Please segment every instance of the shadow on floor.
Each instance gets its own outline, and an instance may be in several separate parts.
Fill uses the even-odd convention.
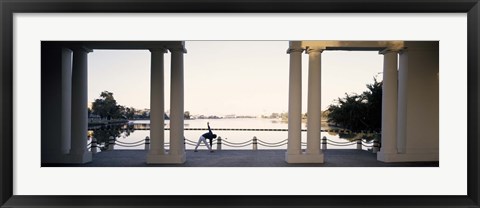
[[[367,151],[347,149],[332,149],[324,151],[325,164],[289,164],[285,162],[285,154],[286,150],[224,150],[216,151],[212,153],[203,149],[196,152],[187,149],[187,161],[183,164],[162,164],[150,165],[146,164],[146,156],[148,151],[142,150],[122,150],[106,151],[95,154],[92,162],[85,164],[42,164],[42,167],[439,167],[439,162],[413,162],[387,163],[381,162],[376,160],[376,154]]]

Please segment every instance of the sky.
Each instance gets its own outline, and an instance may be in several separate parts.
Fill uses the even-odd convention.
[[[184,56],[184,85],[185,104],[184,109],[194,115],[216,115],[221,116],[230,114],[243,115],[269,115],[273,113],[288,112],[288,94],[289,56],[286,52],[288,45],[288,41],[186,41],[185,46],[188,52]],[[100,93],[106,90],[112,92],[118,104],[139,109],[150,109],[150,52],[146,50],[94,50],[88,57],[88,101],[92,102],[99,97]],[[355,93],[359,94],[367,90],[366,84],[373,83],[373,78],[382,81],[383,56],[374,51],[323,51],[322,56],[322,96],[321,107],[323,111],[339,97],[344,97],[345,93]],[[307,112],[308,75],[308,54],[302,53],[302,112]],[[165,53],[165,111],[170,110],[170,53]]]

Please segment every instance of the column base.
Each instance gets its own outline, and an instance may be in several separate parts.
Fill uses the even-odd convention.
[[[380,161],[389,163],[390,162],[420,162],[435,161],[439,161],[439,154],[437,153],[404,153],[406,154],[390,153],[378,152],[377,155],[377,160]]]
[[[181,164],[185,163],[186,159],[186,153],[178,155],[162,154],[148,154],[147,157],[146,163],[149,164]]]
[[[323,152],[321,152],[318,154],[308,154],[304,153],[298,154],[288,154],[288,152],[284,155],[286,156],[285,159],[287,163],[324,163],[324,156]]]
[[[65,163],[65,159],[68,155],[69,154],[65,154],[59,153],[60,152],[55,153],[52,151],[42,154],[41,163],[44,164],[60,164]]]
[[[88,163],[92,161],[92,152],[88,151],[84,151],[86,152],[76,153],[72,153],[67,155],[64,163],[75,164],[83,164]]]

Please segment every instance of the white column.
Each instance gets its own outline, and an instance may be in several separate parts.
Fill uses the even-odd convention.
[[[73,48],[72,84],[72,122],[71,149],[68,163],[84,163],[92,161],[92,154],[87,149],[88,114],[87,110],[88,98],[87,94],[88,92],[88,78],[87,74],[88,60],[87,54],[92,51],[82,47]]]
[[[307,120],[307,147],[306,154],[317,155],[321,153],[320,147],[321,117],[321,54],[323,50],[319,49],[308,49],[307,52],[309,55],[309,64],[308,87]]]
[[[291,48],[286,52],[290,54],[289,84],[289,97],[288,120],[288,140],[286,160],[288,163],[289,159],[289,155],[301,155],[301,122],[302,114],[301,116],[302,100],[302,52],[305,50],[301,48]]]
[[[185,162],[184,130],[184,62],[184,53],[187,51],[184,49],[170,49],[171,53],[171,88],[170,121],[170,149],[169,154],[172,158],[174,163],[181,163]]]
[[[377,154],[377,159],[386,162],[390,161],[389,156],[397,153],[397,96],[398,62],[398,52],[390,49],[385,50],[380,52],[384,56],[383,71],[383,82],[382,105],[382,111],[381,142],[382,146],[380,150]]]
[[[147,163],[153,163],[158,162],[159,158],[158,157],[165,154],[164,141],[164,125],[165,123],[164,118],[164,114],[165,110],[164,103],[164,55],[168,50],[161,48],[156,49],[150,49],[151,55],[151,79],[150,83],[151,87],[150,94],[150,140],[151,146],[147,158]]]
[[[397,139],[396,141],[397,153],[406,153],[406,143],[407,137],[406,139],[407,125],[407,109],[408,75],[409,68],[408,59],[408,51],[402,51],[401,56],[398,73],[398,89],[397,112]]]
[[[66,48],[62,48],[62,73],[61,71],[62,77],[62,102],[61,106],[62,110],[61,137],[61,153],[65,155],[69,154],[71,146],[71,128],[72,116],[71,118],[72,100],[72,50]]]

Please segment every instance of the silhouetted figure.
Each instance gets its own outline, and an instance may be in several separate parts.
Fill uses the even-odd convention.
[[[213,152],[212,147],[212,140],[217,137],[217,135],[212,133],[211,129],[209,125],[209,122],[207,122],[207,124],[209,132],[205,133],[202,135],[200,137],[198,141],[194,151],[197,152],[197,149],[201,142],[203,141],[204,143],[210,151],[211,152]],[[210,146],[207,142],[206,139],[209,139],[210,141]]]

